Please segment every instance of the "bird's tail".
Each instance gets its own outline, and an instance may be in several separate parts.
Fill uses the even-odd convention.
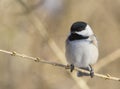
[[[80,71],[78,71],[77,74],[78,77],[89,76],[90,76],[90,74],[84,73]]]

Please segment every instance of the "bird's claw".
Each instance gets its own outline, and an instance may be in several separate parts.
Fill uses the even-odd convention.
[[[94,76],[94,71],[91,65],[89,65],[90,75],[91,78],[95,77]]]
[[[90,71],[90,77],[93,78],[94,76],[94,71]]]
[[[73,72],[74,68],[74,65],[72,63],[70,66],[70,72]]]

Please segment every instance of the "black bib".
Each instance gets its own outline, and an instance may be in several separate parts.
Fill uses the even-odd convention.
[[[68,39],[71,41],[78,40],[88,39],[90,37],[88,36],[84,36],[74,33],[72,33],[69,37]]]

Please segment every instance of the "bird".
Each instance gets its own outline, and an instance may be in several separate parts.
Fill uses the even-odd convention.
[[[70,28],[70,32],[66,40],[66,47],[65,45],[66,50],[65,55],[66,55],[66,59],[68,63],[70,65],[70,69],[71,73],[74,69],[74,67],[76,67],[87,70],[91,73],[89,74],[83,73],[79,71],[78,70],[77,75],[78,77],[85,76],[90,76],[92,79],[94,75],[94,69],[93,71],[92,65],[96,63],[98,59],[99,53],[98,48],[98,44],[95,34],[94,34],[92,29],[91,28],[86,22],[82,21],[77,21],[73,23]]]

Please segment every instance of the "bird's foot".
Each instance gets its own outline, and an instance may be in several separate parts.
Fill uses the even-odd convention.
[[[70,72],[73,72],[74,68],[74,65],[72,63],[70,66]]]
[[[91,65],[89,65],[90,77],[93,78],[94,76],[94,71]]]
[[[93,78],[94,76],[94,71],[90,71],[90,77]]]

